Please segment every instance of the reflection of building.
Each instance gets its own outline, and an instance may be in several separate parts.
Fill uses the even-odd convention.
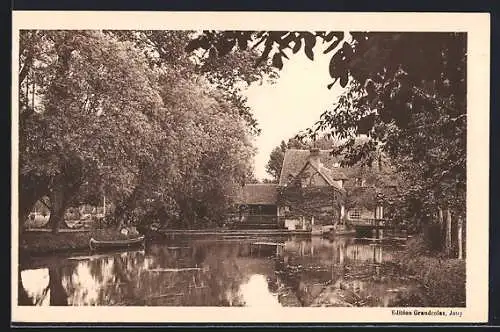
[[[368,245],[352,244],[346,248],[345,255],[350,259],[356,262],[362,263],[365,262],[382,263],[383,259],[383,247],[379,245],[371,245],[373,246]]]
[[[295,240],[285,242],[283,250],[283,256],[293,255],[297,257],[312,257],[320,261],[325,264],[342,264],[348,261],[352,265],[370,263],[374,263],[379,264],[383,261],[391,258],[389,253],[383,251],[383,246],[364,244],[354,242],[347,238],[342,238],[332,242],[325,239],[313,237],[311,240],[303,240],[299,241]]]
[[[359,243],[349,238],[337,238],[331,242],[325,239],[313,237],[309,240],[291,240],[286,242],[278,270],[283,272],[278,274],[279,281],[283,283],[293,291],[301,306],[386,306],[396,306],[397,294],[415,292],[411,282],[396,280],[387,277],[385,270],[381,262],[391,260],[390,254],[391,250],[382,246]]]

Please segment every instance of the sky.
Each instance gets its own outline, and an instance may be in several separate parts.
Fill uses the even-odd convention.
[[[270,178],[265,169],[270,154],[274,147],[278,146],[282,140],[286,141],[294,136],[299,132],[313,125],[325,110],[330,108],[344,90],[337,83],[330,91],[327,87],[332,81],[329,75],[329,63],[331,55],[324,55],[319,44],[315,49],[313,61],[309,60],[302,52],[289,56],[289,60],[284,59],[284,65],[276,82],[272,84],[265,82],[261,85],[256,83],[247,88],[245,94],[248,98],[247,105],[252,108],[255,117],[259,123],[259,127],[262,131],[254,143],[257,151],[255,158],[255,174],[258,179]]]

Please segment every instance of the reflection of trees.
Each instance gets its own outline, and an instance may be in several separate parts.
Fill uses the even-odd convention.
[[[89,271],[93,278],[100,283],[104,283],[104,274],[103,270],[106,265],[110,263],[108,259],[99,259],[97,260],[93,260],[89,262],[89,267],[90,271]]]
[[[156,285],[148,290],[150,300],[149,305],[213,306],[234,306],[243,305],[241,296],[239,292],[241,284],[245,282],[247,277],[256,271],[262,272],[265,260],[249,257],[249,246],[243,243],[213,242],[195,242],[189,243],[189,248],[168,249],[167,246],[159,246],[151,251],[155,253],[153,266],[166,268],[179,267],[198,267],[202,270],[170,272],[145,272],[143,279],[143,284]],[[271,269],[270,265],[264,274],[270,275]]]
[[[112,273],[114,275],[115,279],[113,286],[108,286],[104,288],[107,292],[115,290],[120,296],[113,295],[111,298],[121,298],[118,303],[126,305],[134,305],[139,299],[135,291],[137,283],[137,270],[130,265],[138,266],[137,256],[125,255],[127,256],[115,255]]]
[[[128,252],[124,254],[116,254],[109,258],[109,263],[111,267],[109,276],[93,276],[96,281],[101,280],[98,295],[97,303],[101,305],[139,305],[143,304],[143,299],[138,291],[140,270],[139,266],[143,266],[144,257],[141,252]],[[101,273],[103,268],[102,262],[97,261],[92,263],[97,266],[101,265]],[[90,271],[99,271],[99,268],[97,268]]]
[[[111,305],[239,306],[245,304],[239,289],[253,273],[267,276],[269,292],[280,294],[280,302],[288,301],[288,305],[315,305],[317,297],[329,298],[350,292],[355,293],[354,299],[360,303],[359,297],[371,295],[373,299],[366,305],[380,305],[393,300],[386,295],[388,287],[398,287],[405,284],[382,279],[390,274],[379,261],[381,257],[380,247],[357,244],[345,239],[330,241],[324,240],[305,240],[289,241],[280,253],[274,259],[274,267],[267,256],[260,257],[251,249],[250,242],[198,241],[152,245],[145,252],[129,252],[100,257],[84,261],[59,263],[49,268],[49,283],[46,290],[46,296],[50,296],[50,305],[84,304]],[[30,304],[37,300],[30,298],[19,277],[19,303]]]
[[[329,298],[337,296],[336,304],[345,303],[339,296],[352,299],[353,303],[359,303],[370,304],[366,301],[361,300],[363,296],[371,296],[371,304],[379,303],[383,297],[387,303],[387,289],[402,284],[388,283],[381,269],[383,254],[382,247],[356,243],[348,238],[338,238],[332,241],[317,239],[310,241],[293,241],[287,242],[282,256],[277,259],[275,268],[279,279],[278,283],[284,283],[282,289],[291,290],[302,305],[311,305],[316,302],[318,297]],[[325,297],[324,292],[332,294]],[[380,282],[385,280],[385,284]]]
[[[56,265],[58,266],[53,266],[49,267],[49,277],[50,299],[50,306],[68,306],[68,295],[65,289],[62,284],[62,266]]]
[[[207,295],[210,301],[209,305],[227,306],[231,304],[236,305],[240,304],[239,292],[239,288],[244,278],[244,273],[237,262],[239,254],[239,245],[230,245],[221,243],[217,243],[211,250],[207,250],[204,262],[204,266],[209,266],[210,272],[204,275],[204,281],[208,287],[209,291]]]
[[[48,267],[49,281],[48,283],[39,294],[37,294],[33,297],[29,296],[22,283],[21,270],[18,271],[18,303],[21,305],[42,305],[47,297],[49,297],[49,302],[50,306],[68,306],[68,295],[62,283],[63,266],[52,265]]]
[[[24,287],[22,282],[21,271],[18,271],[18,301],[19,305],[42,305],[48,296],[50,306],[68,306],[68,295],[62,283],[63,266],[48,266],[49,281],[39,294],[35,294],[32,298],[28,293]]]
[[[22,283],[21,271],[22,270],[18,269],[18,304],[24,306],[30,305],[34,305],[33,300],[28,294],[25,289]]]
[[[150,264],[145,264],[146,257],[141,253],[131,252],[80,262],[69,270],[65,278],[66,290],[73,298],[77,293],[79,297],[74,299],[75,304],[119,305],[193,305],[199,306],[206,305],[237,305],[241,302],[238,298],[238,290],[243,278],[244,273],[238,261],[238,246],[217,244],[194,244],[189,247],[185,245],[162,245],[149,247],[147,260]],[[61,281],[56,283],[59,271],[51,271],[52,281],[51,286],[57,288],[56,294],[64,294]],[[200,271],[161,272],[162,268],[178,268],[200,266]],[[93,285],[97,286],[97,299],[88,298],[87,290]],[[93,280],[84,280],[85,276],[78,276],[78,272],[83,274],[85,270],[89,272]],[[53,299],[58,303],[63,303],[63,297]],[[149,269],[159,269],[159,273]]]
[[[147,304],[154,305],[211,306],[217,306],[238,305],[238,289],[244,274],[240,269],[237,261],[238,257],[238,246],[219,243],[200,243],[192,242],[189,248],[180,246],[174,250],[172,246],[159,246],[153,249],[154,254],[152,266],[164,268],[198,267],[202,270],[170,272],[146,272],[143,277],[143,284],[154,285],[154,287],[149,287],[148,291],[150,300]]]

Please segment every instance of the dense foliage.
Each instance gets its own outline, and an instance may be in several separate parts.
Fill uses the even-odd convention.
[[[274,148],[271,152],[268,163],[266,165],[266,172],[273,177],[271,182],[278,183],[280,178],[284,157],[285,151],[286,153],[287,146],[283,140],[280,145]]]
[[[299,185],[291,185],[284,187],[278,187],[278,205],[285,206],[289,209],[283,215],[288,218],[295,218],[302,217],[309,218],[313,217],[317,220],[330,223],[340,221],[340,207],[343,203],[345,194],[332,187],[327,186],[319,187],[308,187],[304,188]]]
[[[259,131],[254,120],[240,95],[241,85],[270,75],[274,71],[268,66],[255,67],[246,65],[257,58],[250,52],[232,57],[229,63],[216,66],[197,61],[183,51],[191,32],[177,31],[41,31],[27,30],[20,33],[19,105],[20,163],[19,211],[22,222],[35,203],[43,196],[49,196],[51,213],[49,222],[55,232],[62,224],[64,211],[70,206],[104,194],[116,207],[114,216],[117,222],[144,220],[146,216],[157,218],[163,222],[169,219],[190,223],[212,218],[230,205],[233,188],[252,173],[249,167],[254,152],[248,137]]]

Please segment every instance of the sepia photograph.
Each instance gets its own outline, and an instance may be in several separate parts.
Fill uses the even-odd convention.
[[[84,321],[181,321],[246,320],[257,312],[251,320],[348,321],[478,321],[487,320],[488,260],[488,134],[489,16],[461,14],[434,20],[416,19],[407,26],[388,23],[407,21],[408,16],[359,16],[357,24],[338,23],[320,14],[288,14],[172,13],[138,14],[110,13],[98,15],[64,12],[49,14],[14,12],[13,67],[13,219],[13,304],[19,321],[71,320],[71,314]],[[129,316],[128,306],[156,318]]]

